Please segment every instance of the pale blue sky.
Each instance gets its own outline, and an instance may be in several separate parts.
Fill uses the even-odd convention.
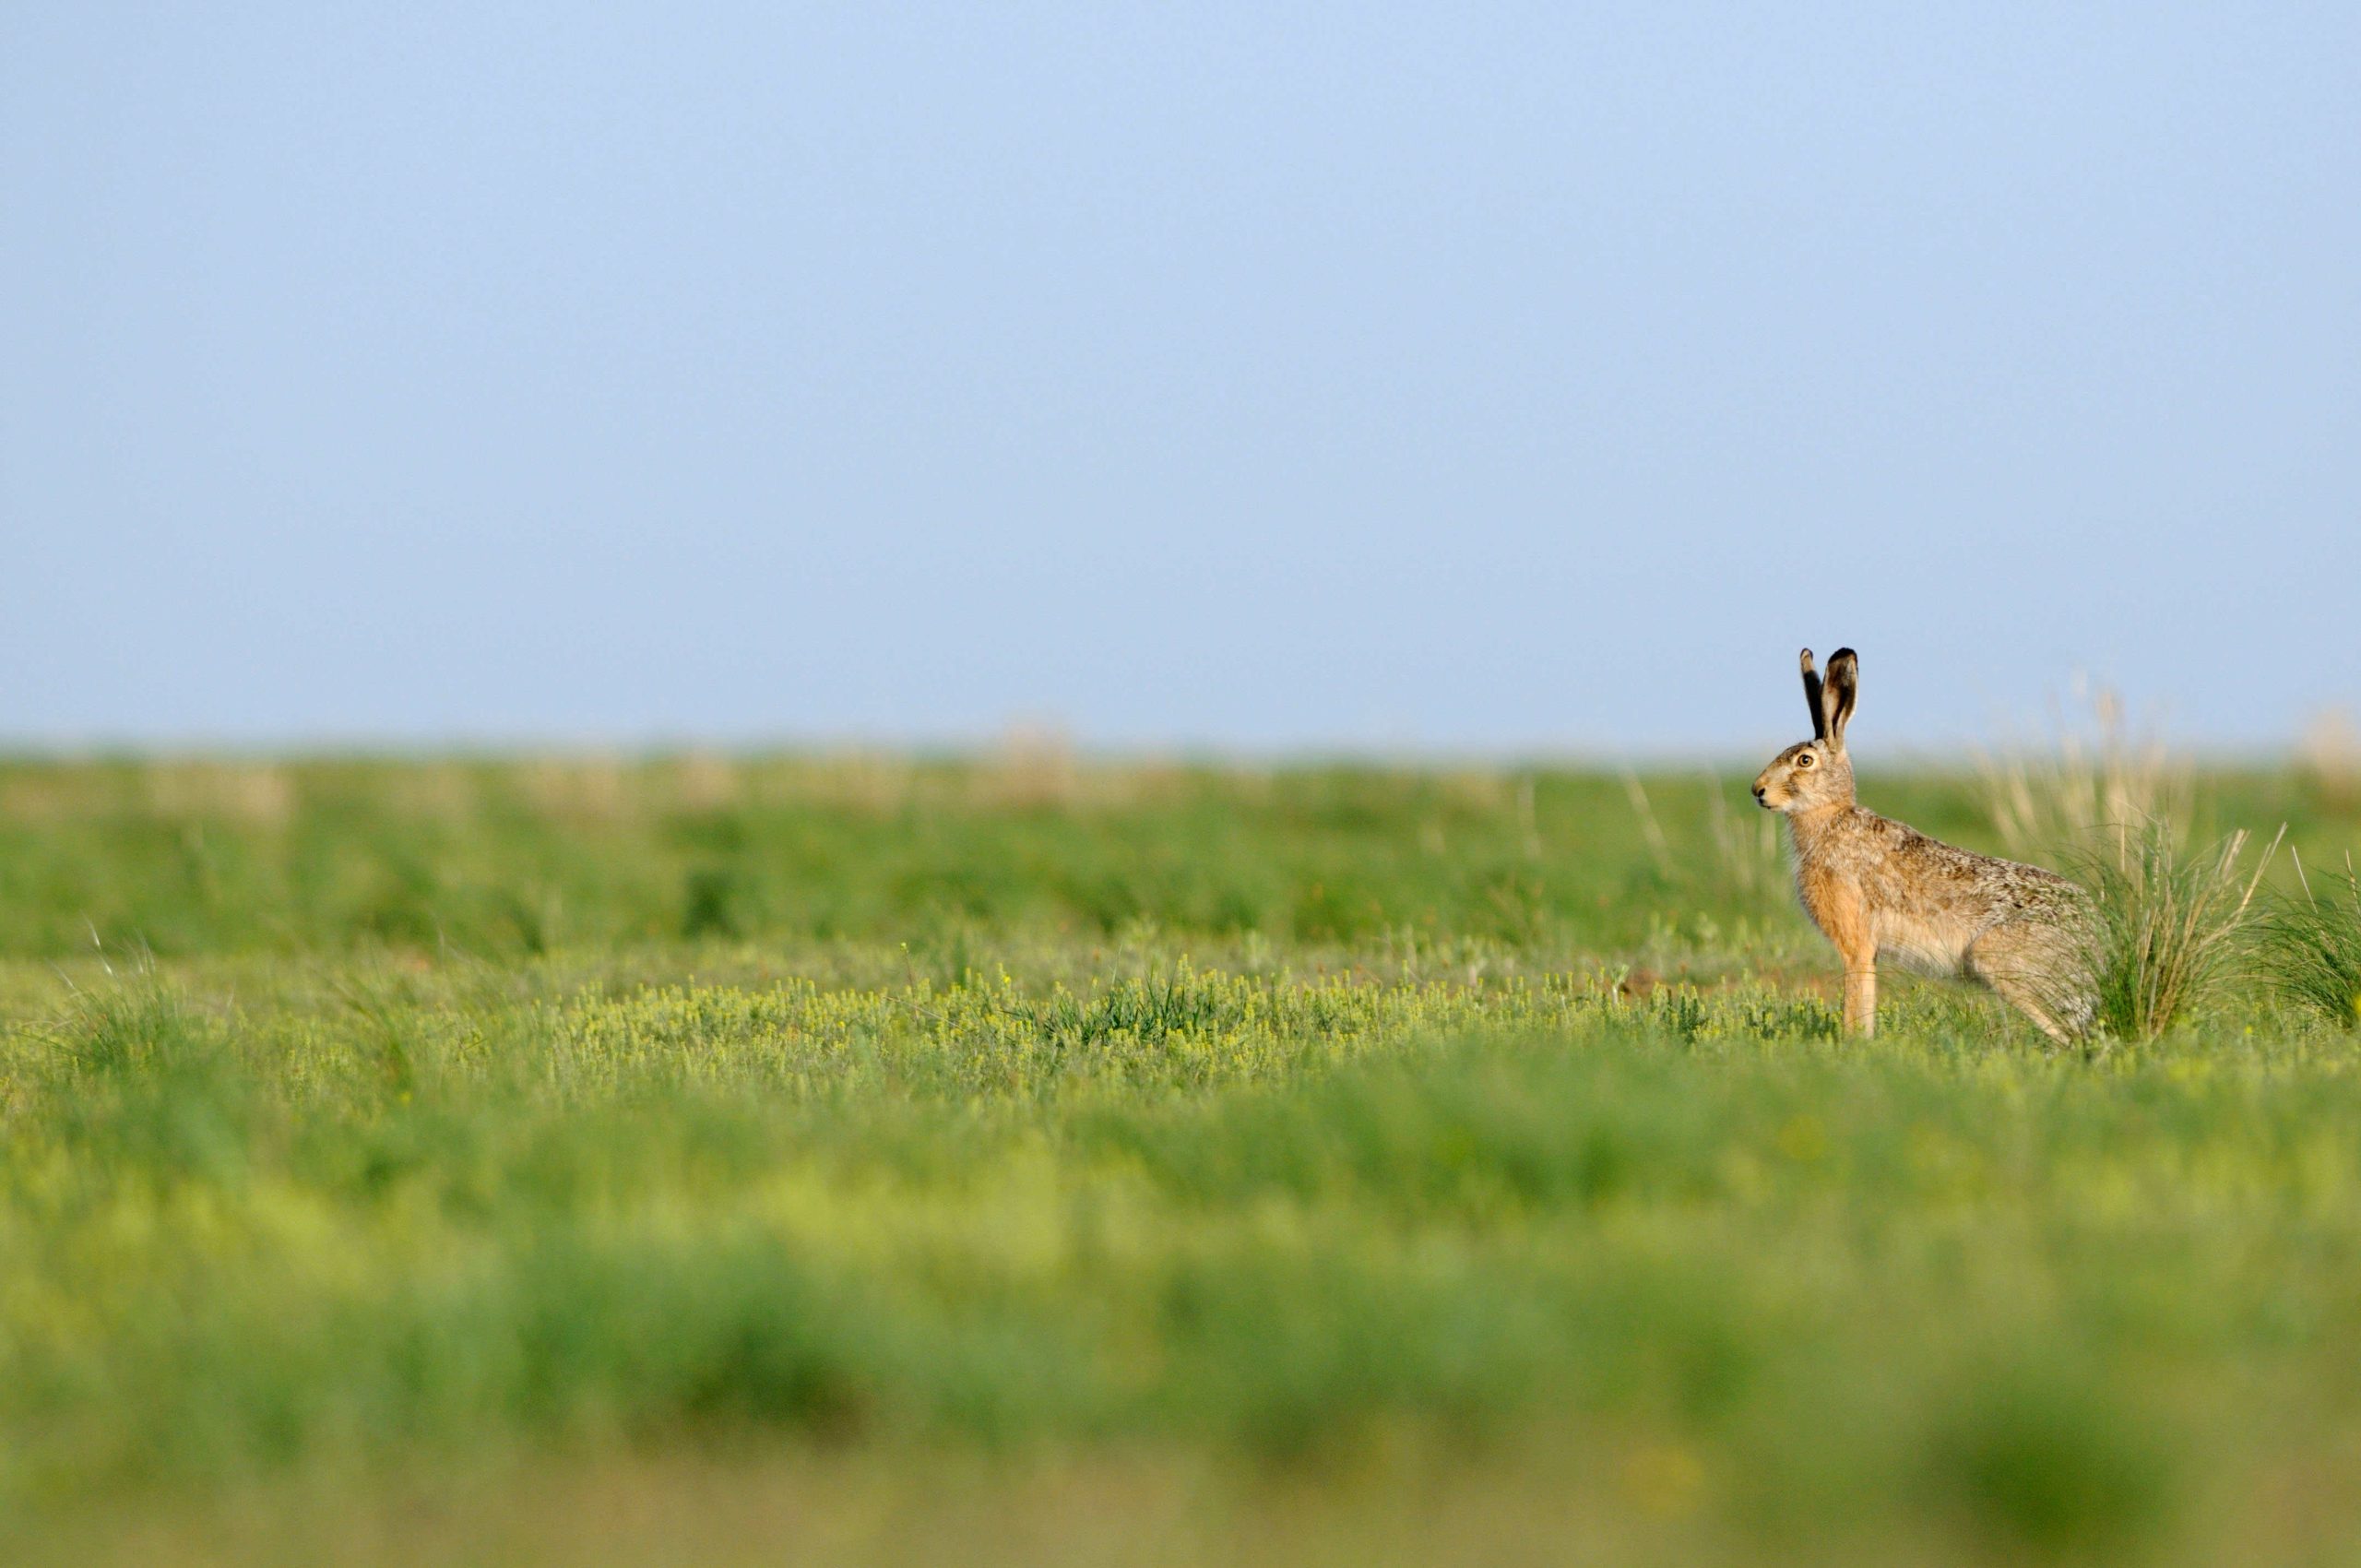
[[[1097,745],[1747,752],[1800,729],[1794,648],[1855,644],[1865,670],[1857,745],[1970,742],[2090,669],[2198,742],[2269,744],[2325,704],[2361,702],[2361,12],[2353,7],[1036,6],[7,6],[0,32],[0,737],[17,742],[967,741],[1036,716]]]

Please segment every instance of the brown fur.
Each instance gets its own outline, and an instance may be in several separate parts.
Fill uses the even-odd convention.
[[[1856,655],[1845,648],[1832,659],[1825,681],[1816,678],[1809,648],[1801,660],[1808,698],[1815,705],[1816,739],[1784,749],[1758,777],[1752,790],[1760,804],[1786,815],[1795,858],[1797,892],[1806,912],[1837,949],[1844,969],[1844,1016],[1848,1030],[1874,1034],[1878,961],[1881,956],[1915,971],[1968,980],[1989,986],[2061,1042],[2086,1024],[2091,1004],[2081,975],[2078,923],[2084,896],[2075,885],[2041,868],[1974,853],[1945,844],[1858,806],[1845,734],[1857,692]]]

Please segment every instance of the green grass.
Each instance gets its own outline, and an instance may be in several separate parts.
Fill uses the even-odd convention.
[[[1837,1038],[1828,956],[1791,908],[1732,781],[1581,776],[675,758],[650,763],[11,764],[0,779],[0,1553],[12,1561],[683,1562],[804,1561],[1869,1562],[2334,1561],[2361,1516],[2361,1078],[2353,1034],[2234,968],[2153,1039],[2061,1053],[1987,996],[1900,981],[1873,1043]],[[2338,863],[2358,824],[2291,775],[2202,778],[2209,823],[2290,828],[2308,864]],[[1871,780],[1871,803],[1988,849],[1971,779]]]
[[[2361,875],[2355,874],[2349,858],[2343,869],[2312,876],[2299,873],[2299,889],[2278,899],[2261,917],[2260,956],[2263,971],[2284,999],[2343,1028],[2361,1027]]]

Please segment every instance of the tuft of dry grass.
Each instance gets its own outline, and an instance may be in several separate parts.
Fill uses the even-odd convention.
[[[2286,829],[2244,871],[2250,835],[2239,829],[2208,850],[2184,850],[2170,823],[2154,818],[2120,827],[2075,855],[2076,870],[2090,895],[2084,937],[2095,1028],[2113,1038],[2148,1041],[2212,1001],[2234,979],[2256,914],[2256,889]]]
[[[2284,999],[2345,1028],[2361,1026],[2361,881],[2348,854],[2340,889],[2324,899],[2317,896],[2298,857],[2296,863],[2303,897],[2281,900],[2263,917],[2258,956],[2260,969],[2275,992]]]

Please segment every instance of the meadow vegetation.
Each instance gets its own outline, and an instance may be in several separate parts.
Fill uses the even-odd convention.
[[[967,759],[19,761],[0,766],[0,1545],[7,1562],[2334,1562],[2361,1530],[2361,907],[2320,877],[2361,837],[2361,800],[2300,770],[2195,773],[2110,908],[2154,915],[2160,878],[2201,948],[2176,995],[2064,1051],[1988,996],[1931,982],[1893,984],[1874,1042],[1837,1037],[1833,960],[1793,907],[1776,844],[1735,778],[1572,771],[1100,766],[1050,752]],[[1865,778],[1868,802],[1958,843],[2028,854],[2042,797],[1967,774]],[[2231,833],[2287,828],[2271,862],[2221,857]]]

